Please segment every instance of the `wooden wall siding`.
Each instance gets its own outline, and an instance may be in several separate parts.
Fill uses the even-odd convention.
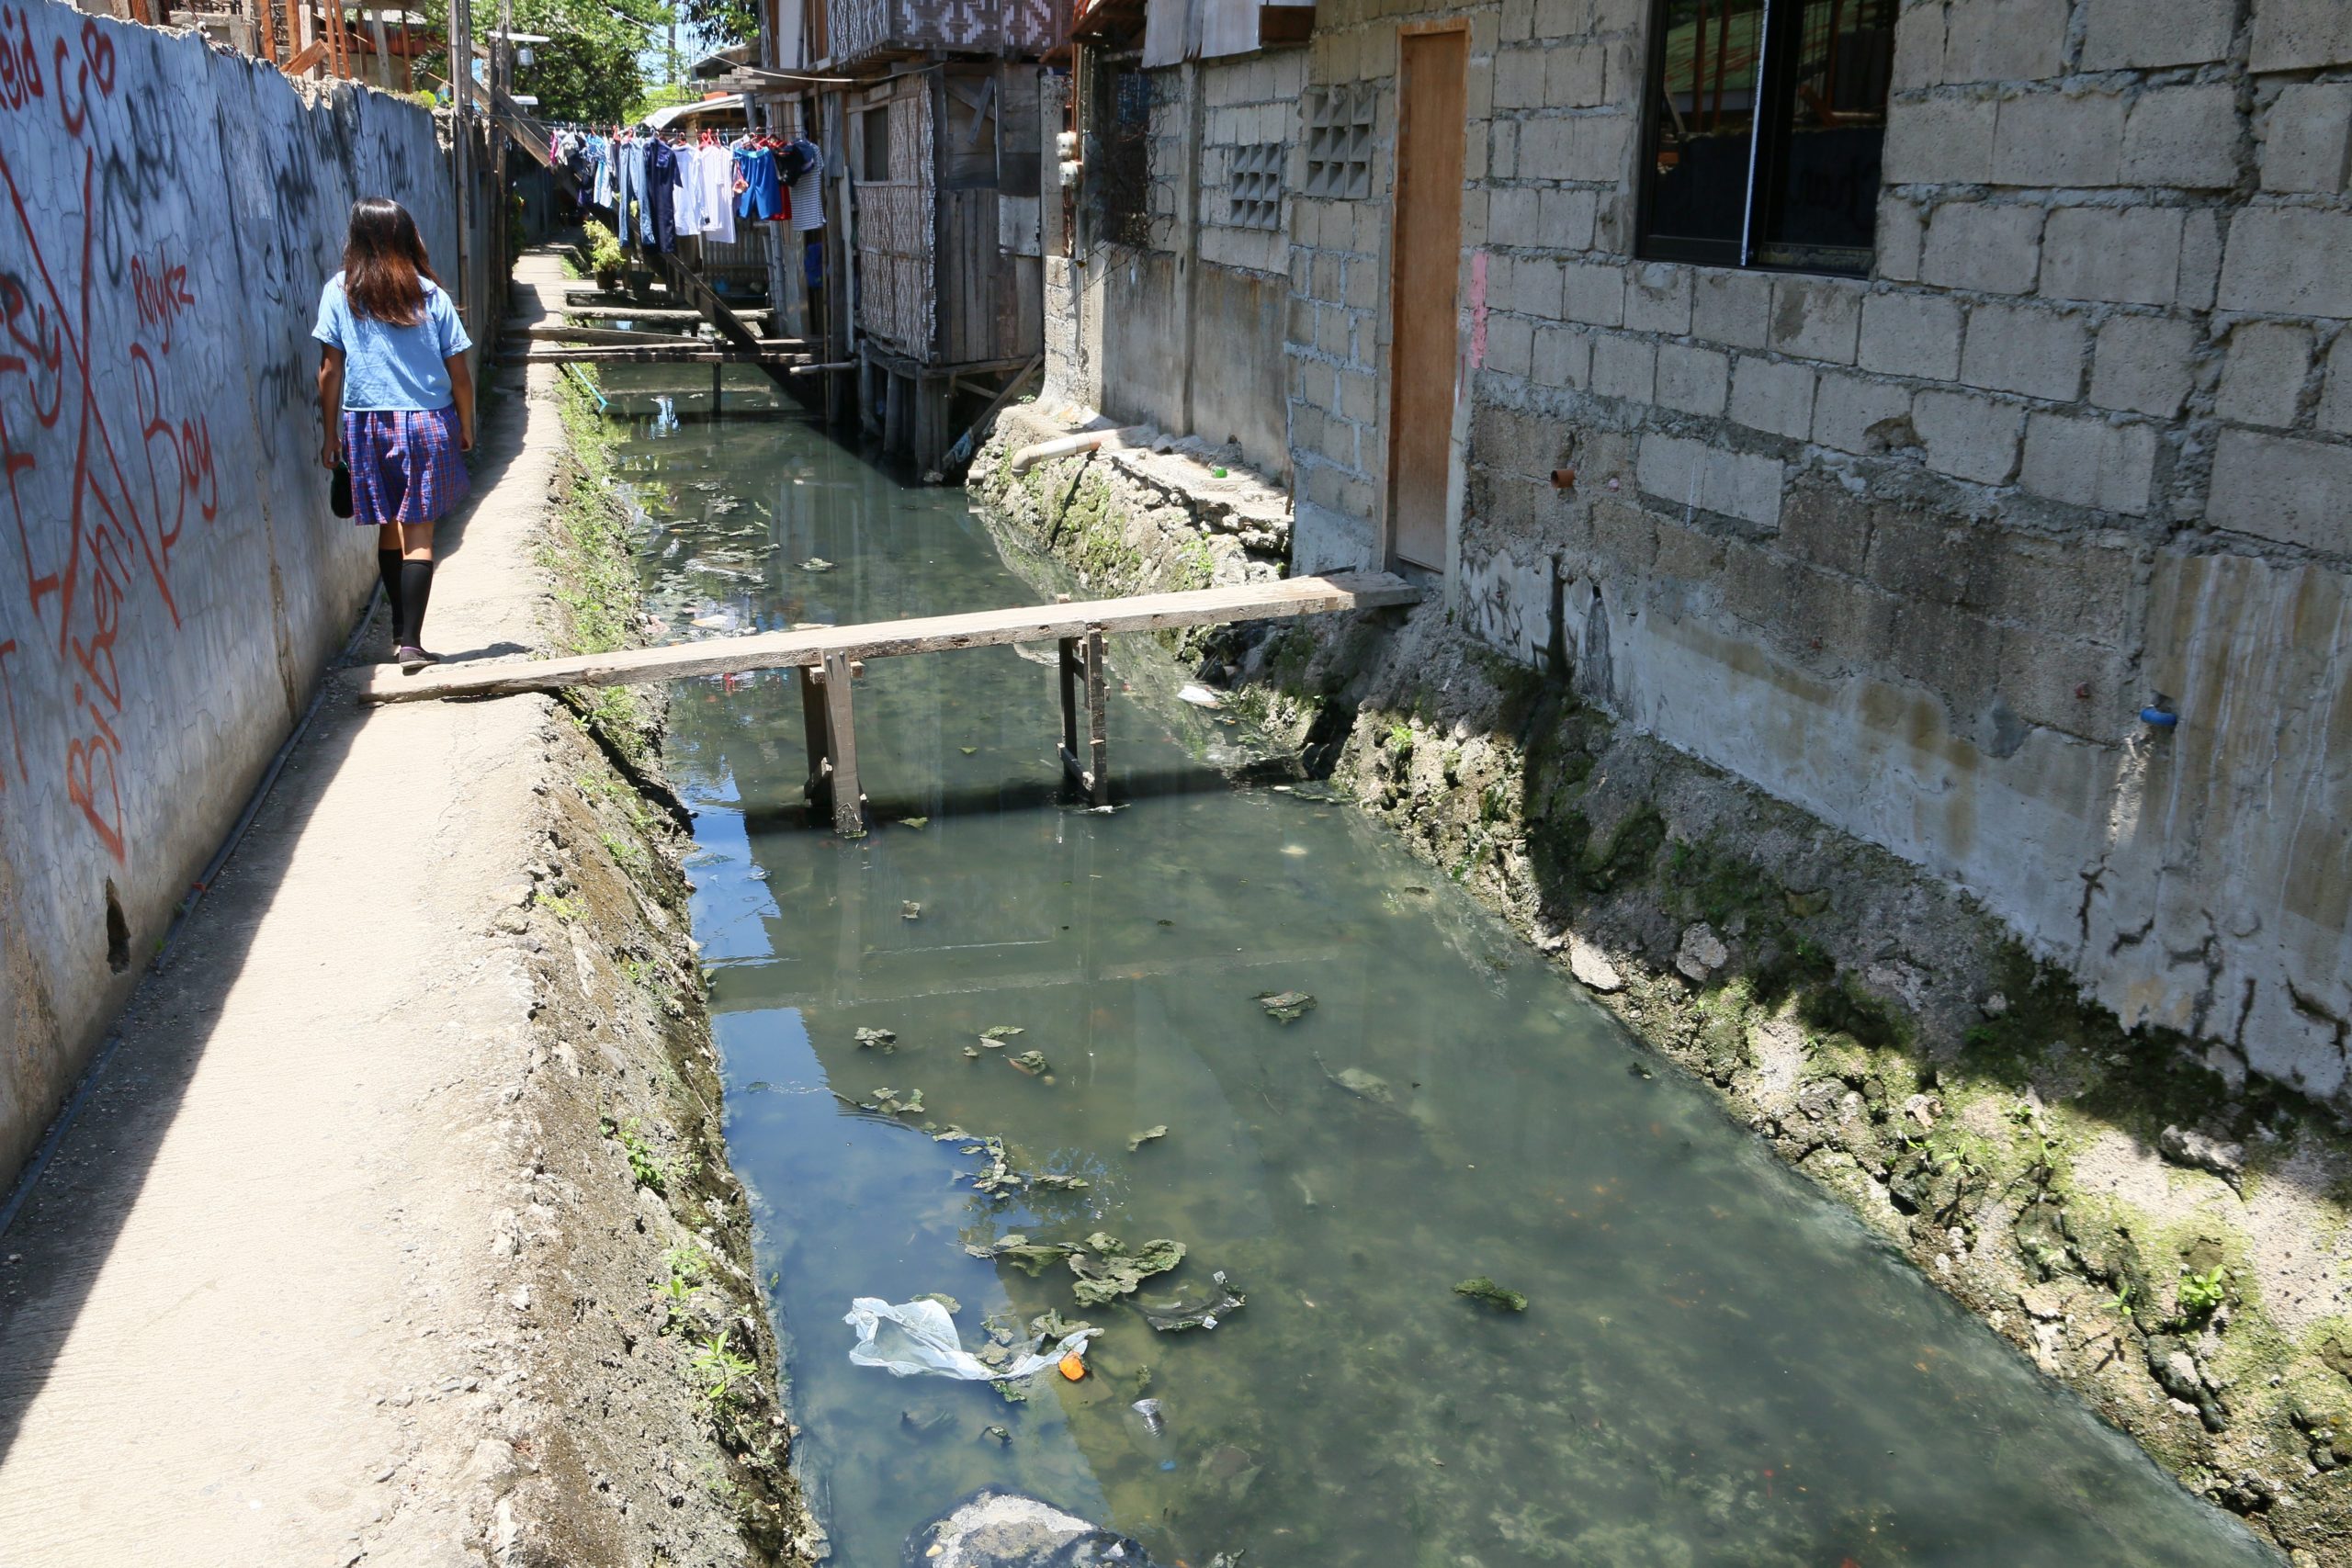
[[[897,351],[926,363],[934,360],[938,335],[933,197],[936,152],[930,75],[913,77],[889,103],[890,179],[865,182],[856,186],[860,329]]]
[[[878,54],[931,51],[1032,59],[1053,48],[1064,29],[1069,0],[832,0],[828,20],[836,65],[848,65]]]

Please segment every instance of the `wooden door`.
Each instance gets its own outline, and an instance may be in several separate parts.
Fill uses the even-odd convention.
[[[1396,177],[1392,208],[1388,476],[1390,555],[1408,563],[1441,570],[1444,567],[1450,455],[1457,366],[1457,287],[1464,160],[1466,30],[1451,27],[1400,37]]]

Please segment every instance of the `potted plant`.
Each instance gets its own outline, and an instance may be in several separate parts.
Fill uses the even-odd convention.
[[[583,224],[583,232],[587,243],[589,269],[594,275],[600,288],[608,292],[616,290],[627,259],[613,231],[594,220]]]

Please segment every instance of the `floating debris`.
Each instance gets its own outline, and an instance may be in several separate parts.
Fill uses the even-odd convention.
[[[904,817],[898,820],[898,825],[920,831],[926,827],[929,820],[928,816],[918,816]]]
[[[902,902],[900,913],[902,919],[912,921],[920,919],[923,908],[919,901],[907,900]]]
[[[895,1031],[886,1028],[860,1027],[854,1032],[857,1043],[862,1050],[880,1046],[887,1054],[893,1051],[898,1036]]]
[[[1218,694],[1196,683],[1187,683],[1179,690],[1178,695],[1179,699],[1193,705],[1212,709],[1221,708],[1224,701]]]
[[[1453,1287],[1453,1292],[1498,1309],[1517,1313],[1523,1313],[1529,1303],[1524,1294],[1501,1286],[1490,1278],[1480,1276],[1461,1281]]]
[[[966,746],[957,748],[964,756],[971,756],[977,754],[978,748]]]
[[[1041,1277],[1043,1269],[1050,1263],[1069,1256],[1074,1249],[1067,1244],[1032,1243],[1023,1234],[1011,1233],[987,1247],[967,1247],[967,1251],[974,1257],[1008,1262],[1033,1279]]]
[[[1221,1320],[1246,1304],[1247,1297],[1230,1285],[1227,1273],[1220,1269],[1211,1275],[1216,1295],[1209,1301],[1195,1304],[1179,1301],[1163,1304],[1139,1300],[1133,1304],[1156,1331],[1180,1332],[1194,1328],[1215,1329]]]
[[[1165,1137],[1169,1130],[1165,1124],[1158,1124],[1131,1135],[1127,1141],[1127,1147],[1131,1153],[1138,1150],[1144,1144]]]
[[[983,1043],[993,1047],[1001,1047],[1004,1040],[1024,1033],[1025,1030],[1020,1027],[998,1025],[981,1031],[980,1037]]]
[[[1295,1021],[1317,1005],[1315,997],[1307,993],[1294,990],[1276,993],[1259,993],[1256,998],[1261,1003],[1269,1016],[1284,1024]]]
[[[962,1311],[962,1303],[956,1298],[943,1292],[927,1292],[915,1298],[916,1300],[935,1302],[952,1316]]]
[[[835,569],[835,564],[820,558],[813,556],[801,564],[801,570],[811,572],[826,572]]]
[[[1018,1054],[1008,1058],[1009,1064],[1028,1076],[1040,1077],[1051,1071],[1047,1059],[1039,1051],[1031,1050]]]
[[[991,1424],[984,1428],[981,1434],[982,1438],[994,1440],[1003,1447],[1010,1447],[1012,1438],[1010,1429],[1000,1424]]]
[[[1105,1305],[1136,1291],[1144,1279],[1173,1269],[1182,1261],[1187,1250],[1182,1243],[1168,1238],[1155,1238],[1131,1253],[1114,1235],[1096,1231],[1082,1245],[1067,1250],[1069,1265],[1077,1280],[1072,1292],[1081,1305]]]
[[[1052,1308],[1030,1320],[1029,1333],[1035,1337],[1057,1341],[1073,1334],[1092,1329],[1094,1325],[1085,1320],[1065,1319],[1058,1308]]]
[[[973,1046],[965,1046],[961,1053],[967,1058],[975,1060],[979,1059],[981,1053],[978,1048]]]
[[[910,1091],[903,1099],[892,1088],[883,1087],[876,1089],[868,1100],[855,1102],[860,1109],[872,1111],[889,1116],[921,1113],[924,1109],[922,1092],[919,1089]]]

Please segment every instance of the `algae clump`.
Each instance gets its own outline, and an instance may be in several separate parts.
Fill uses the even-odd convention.
[[[1524,1312],[1528,1304],[1527,1297],[1521,1293],[1503,1287],[1488,1277],[1479,1276],[1461,1281],[1453,1287],[1454,1292],[1498,1309],[1517,1313]]]

